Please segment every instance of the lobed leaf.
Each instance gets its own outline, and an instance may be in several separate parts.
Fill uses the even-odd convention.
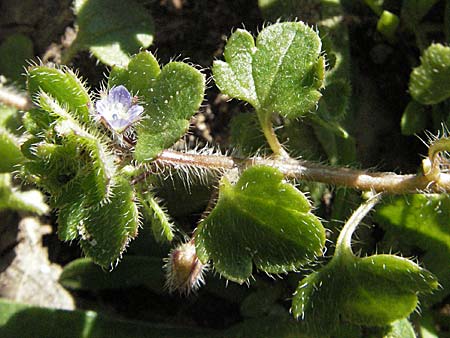
[[[321,41],[316,32],[311,28],[300,22],[288,22],[274,24],[263,29],[258,36],[255,44],[251,35],[247,31],[239,29],[232,34],[225,48],[224,57],[226,61],[214,61],[213,72],[215,81],[220,90],[231,97],[236,98],[249,102],[256,110],[260,118],[271,114],[275,112],[288,117],[300,117],[315,107],[321,96],[319,90],[322,86],[324,74],[324,59],[320,56],[321,50]]]
[[[197,254],[203,263],[212,260],[216,270],[228,279],[241,283],[247,280],[252,272],[252,262],[258,269],[271,273],[281,273],[294,270],[321,254],[325,239],[325,231],[320,221],[311,212],[311,207],[309,202],[303,194],[288,183],[283,182],[283,175],[275,169],[267,167],[257,166],[246,170],[234,186],[226,178],[222,179],[220,186],[219,199],[216,206],[209,216],[200,224],[195,233],[195,239]]]
[[[422,259],[426,267],[437,276],[442,286],[442,287],[426,299],[434,303],[439,301],[449,294],[448,288],[450,287],[450,273],[448,267],[448,263],[450,259],[450,198],[445,195],[421,195],[417,194],[393,198],[388,200],[379,206],[375,215],[377,222],[386,230],[385,241],[391,239],[396,241],[401,247],[403,252],[410,251],[415,248],[419,248],[423,255]]]
[[[440,44],[431,44],[424,52],[421,58],[421,65],[413,70],[410,77],[409,86],[409,90],[413,99],[422,104],[436,104],[450,97],[450,47],[444,46]]]
[[[117,65],[126,65],[130,60],[130,55],[136,53],[142,48],[147,48],[153,43],[154,27],[153,19],[146,8],[134,1],[106,0],[76,0],[74,6],[78,31],[77,37],[72,48],[79,49],[88,49],[102,62],[110,66]]]
[[[142,121],[137,128],[138,138],[134,155],[138,161],[148,161],[156,157],[161,151],[170,147],[184,135],[189,127],[189,120],[198,109],[203,99],[205,84],[204,76],[196,69],[182,62],[172,62],[163,67],[161,71],[155,58],[148,52],[142,52],[132,58],[127,68],[114,68],[111,74],[109,85],[111,87],[121,84],[126,85],[128,89],[142,97],[143,103],[145,109]]]
[[[435,277],[429,272],[421,268],[416,264],[404,258],[391,255],[376,255],[363,258],[348,256],[341,257],[335,256],[329,264],[308,276],[301,281],[294,296],[292,307],[294,315],[303,318],[311,333],[318,336],[332,333],[339,325],[348,325],[383,326],[388,325],[397,320],[405,318],[416,308],[418,301],[417,293],[428,293],[437,289],[438,283]]]

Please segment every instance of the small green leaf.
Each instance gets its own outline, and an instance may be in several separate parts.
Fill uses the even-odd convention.
[[[296,117],[304,115],[315,107],[321,96],[319,90],[322,86],[324,74],[324,59],[320,56],[321,50],[321,42],[319,37],[313,29],[300,22],[272,24],[261,31],[255,43],[251,35],[247,31],[240,29],[233,33],[226,45],[224,55],[225,61],[215,61],[213,67],[215,81],[222,92],[232,97],[249,102],[256,110],[261,120],[275,112],[288,117]]]
[[[283,175],[275,169],[267,167],[257,166],[248,169],[244,172],[237,183],[233,185],[224,177],[221,182],[218,203],[211,213],[198,227],[195,234],[195,241],[197,253],[203,264],[211,259],[216,270],[228,279],[241,283],[247,280],[252,274],[252,262],[261,270],[270,273],[281,273],[294,270],[321,254],[325,238],[325,231],[321,223],[311,212],[311,207],[309,202],[303,194],[288,183],[283,182]]]
[[[343,324],[349,324],[371,326],[385,326],[396,320],[405,318],[416,308],[418,300],[417,293],[427,293],[437,289],[438,285],[437,281],[433,275],[407,259],[390,255],[375,255],[362,258],[351,256],[335,256],[329,264],[308,276],[301,281],[293,299],[292,309],[295,316],[300,317],[305,321],[311,333],[315,336],[330,334],[338,327]]]
[[[401,131],[403,135],[413,135],[420,132],[425,129],[427,124],[427,120],[426,107],[416,101],[412,100],[408,104],[403,113],[401,120]]]
[[[134,1],[108,0],[76,0],[74,5],[75,13],[77,17],[76,22],[78,26],[78,34],[70,53],[73,54],[79,49],[88,49],[102,62],[110,66],[117,65],[124,65],[128,64],[131,54],[137,53],[140,49],[149,47],[153,43],[154,27],[153,20],[147,9],[140,4]]]
[[[24,159],[20,148],[19,143],[15,136],[10,133],[4,129],[0,127],[0,159],[1,157],[0,166],[0,173],[11,172],[16,169],[17,164],[21,163]]]
[[[380,205],[375,215],[376,220],[387,232],[385,237],[394,239],[401,245],[403,250],[418,248],[425,253],[422,258],[425,266],[438,277],[439,281],[443,287],[427,297],[428,300],[434,303],[439,301],[449,294],[450,290],[450,272],[448,268],[448,263],[450,260],[450,198],[446,195],[421,195],[417,194],[393,198]]]
[[[194,68],[182,62],[172,62],[163,67],[161,71],[155,58],[148,52],[141,52],[132,59],[126,69],[117,67],[112,70],[109,86],[123,85],[143,99],[144,111],[143,118],[137,129],[138,138],[134,155],[138,161],[149,161],[158,155],[161,151],[170,147],[184,135],[189,127],[189,120],[198,109],[202,101],[205,87],[205,80],[203,74]]]
[[[413,70],[410,77],[409,86],[409,90],[413,99],[423,104],[436,104],[450,97],[450,47],[444,46],[440,44],[433,44],[426,49],[421,58],[421,65]]]
[[[163,293],[164,288],[165,278],[161,265],[162,262],[160,258],[141,256],[133,256],[127,255],[113,271],[106,271],[97,265],[89,258],[82,258],[71,262],[65,266],[63,271],[60,276],[59,281],[64,287],[73,290],[89,290],[120,289],[128,288],[143,285],[158,293]]]
[[[174,227],[167,213],[160,205],[153,195],[148,194],[145,196],[140,195],[140,201],[143,207],[147,223],[148,221],[151,225],[152,231],[155,238],[157,242],[162,242],[166,241],[170,242],[174,237],[173,229]]]
[[[33,58],[34,54],[33,49],[33,44],[30,38],[22,34],[14,34],[5,39],[0,46],[0,73],[10,79],[16,82],[23,83],[24,78],[22,75],[27,61]]]
[[[28,70],[27,76],[28,80],[27,84],[30,96],[34,97],[42,91],[51,97],[57,100],[60,105],[67,107],[68,111],[74,114],[74,118],[78,119],[80,122],[89,123],[89,107],[91,103],[87,89],[83,83],[70,69],[66,68],[59,69],[42,66],[35,66]]]
[[[119,66],[114,66],[111,71],[108,82],[109,88],[120,85],[123,85],[130,91],[135,94],[143,97],[146,102],[151,98],[151,91],[157,78],[161,71],[158,62],[152,53],[144,51],[132,57],[126,68]]]
[[[116,186],[112,189],[114,190],[109,202],[93,207],[84,206],[84,216],[83,221],[79,224],[80,244],[84,252],[88,257],[92,258],[94,262],[106,268],[111,266],[119,260],[129,241],[137,235],[138,223],[138,214],[137,207],[134,200],[134,193],[129,183],[125,179],[117,178]]]

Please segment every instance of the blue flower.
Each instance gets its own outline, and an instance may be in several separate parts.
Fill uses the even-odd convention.
[[[118,133],[123,133],[128,127],[136,122],[141,118],[144,108],[134,102],[132,97],[128,90],[124,86],[120,85],[111,89],[106,97],[104,97],[95,103],[95,111],[96,109],[95,117],[106,124],[109,128]]]

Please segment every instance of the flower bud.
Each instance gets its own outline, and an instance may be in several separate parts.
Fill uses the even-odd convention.
[[[174,292],[176,290],[181,294],[190,294],[190,292],[195,292],[204,282],[203,273],[207,270],[207,266],[201,262],[197,256],[193,239],[188,242],[180,245],[171,251],[168,258],[166,260],[165,271],[166,269],[166,285],[170,292]]]

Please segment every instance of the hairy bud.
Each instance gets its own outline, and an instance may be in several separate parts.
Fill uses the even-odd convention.
[[[204,282],[203,273],[207,270],[207,266],[201,262],[197,256],[195,249],[194,241],[193,240],[180,245],[171,251],[168,258],[166,260],[165,271],[166,269],[166,285],[170,292],[178,291],[181,294],[189,294],[196,291]]]

